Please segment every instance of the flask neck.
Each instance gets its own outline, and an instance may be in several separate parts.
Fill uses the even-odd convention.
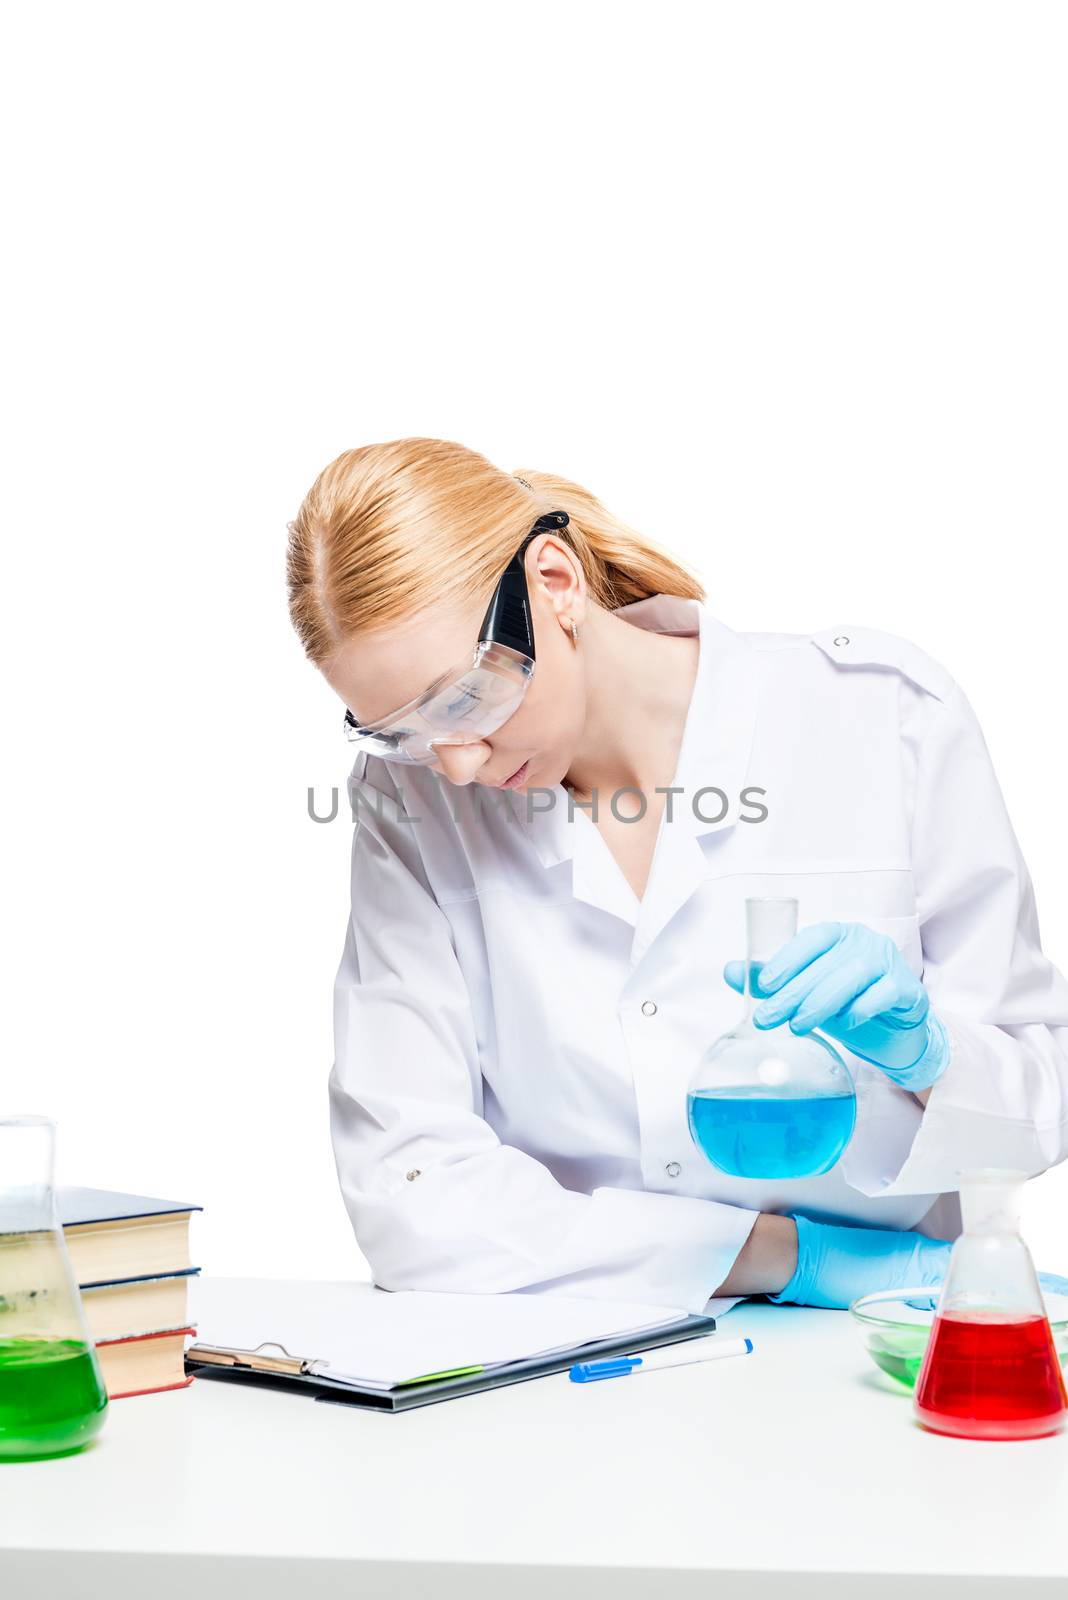
[[[0,1232],[21,1232],[49,1228],[54,1225],[54,1199],[53,1180],[55,1123],[50,1119],[36,1115],[0,1119]]]
[[[1026,1175],[1021,1172],[984,1169],[960,1174],[959,1191],[963,1232],[972,1235],[998,1235],[1019,1237],[1021,1205]]]
[[[765,963],[797,933],[798,903],[796,898],[753,897],[746,900],[747,954],[745,968],[745,1023],[749,1023],[756,1006],[763,997],[756,987],[756,982]]]
[[[750,1024],[756,1007],[763,997],[755,986],[764,963],[747,959],[745,970],[745,980],[744,997],[745,1007],[743,1020],[746,1024]]]

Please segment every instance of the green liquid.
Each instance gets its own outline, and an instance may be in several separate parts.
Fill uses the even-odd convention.
[[[918,1337],[908,1334],[879,1338],[868,1345],[873,1358],[882,1371],[910,1390],[915,1386],[922,1363],[928,1337],[928,1330],[920,1329]]]
[[[27,1460],[70,1453],[88,1443],[101,1428],[109,1401],[91,1349],[78,1339],[0,1338],[0,1460]]]

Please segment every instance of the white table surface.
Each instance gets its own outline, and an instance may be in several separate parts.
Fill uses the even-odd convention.
[[[204,1600],[241,1595],[453,1600],[552,1595],[552,1600],[762,1596],[1064,1596],[1068,1590],[1068,1436],[1017,1443],[974,1443],[929,1435],[912,1421],[910,1399],[875,1372],[846,1314],[742,1303],[720,1325],[756,1342],[750,1357],[577,1387],[563,1373],[394,1415],[314,1402],[305,1396],[198,1379],[185,1390],[115,1401],[99,1440],[80,1454],[45,1462],[0,1464],[0,1594],[84,1600]],[[241,1295],[247,1280],[201,1278],[194,1285],[193,1312]],[[277,1282],[278,1295],[315,1293],[315,1284]]]

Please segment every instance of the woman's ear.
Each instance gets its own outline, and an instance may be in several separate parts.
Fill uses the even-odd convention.
[[[562,541],[551,534],[547,534],[532,543],[527,569],[528,585],[545,597],[564,626],[568,628],[571,618],[581,627],[586,608],[586,586],[585,575],[575,553]]]

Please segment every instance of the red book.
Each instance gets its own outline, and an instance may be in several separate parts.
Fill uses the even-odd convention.
[[[189,1326],[95,1342],[95,1348],[109,1400],[186,1387],[193,1382],[193,1375],[185,1373],[184,1362],[185,1337],[196,1333],[195,1327]]]

